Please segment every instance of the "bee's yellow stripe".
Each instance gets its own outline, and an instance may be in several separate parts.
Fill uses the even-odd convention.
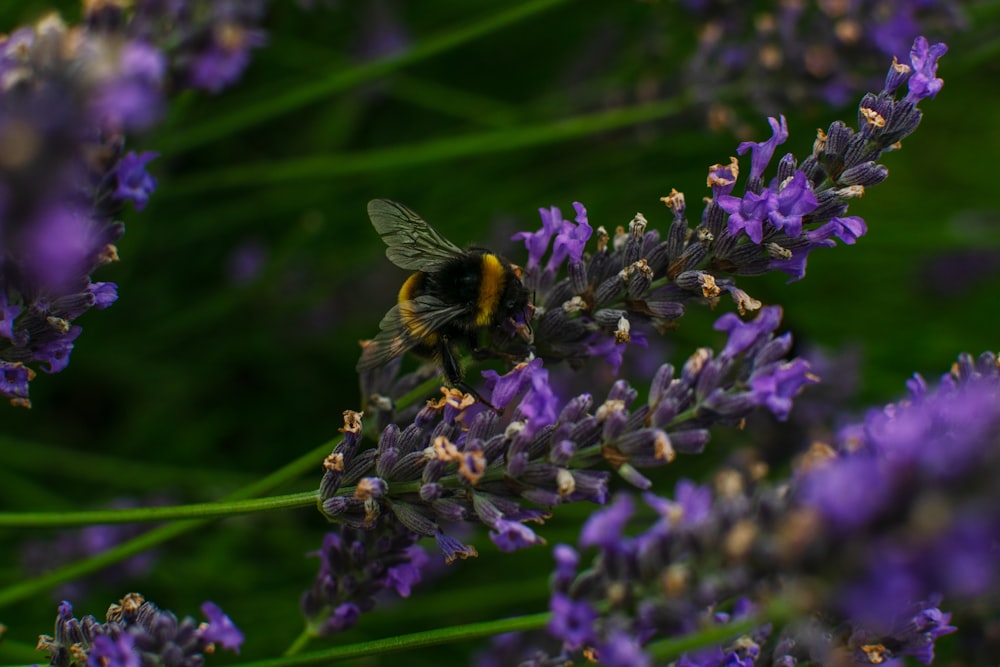
[[[490,325],[493,321],[499,305],[500,300],[506,285],[506,272],[504,266],[496,255],[485,253],[482,257],[482,274],[480,283],[476,317],[476,325],[481,327]]]

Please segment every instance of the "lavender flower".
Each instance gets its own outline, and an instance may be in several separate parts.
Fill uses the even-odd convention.
[[[627,344],[645,345],[649,335],[669,329],[692,302],[714,305],[727,293],[742,314],[761,308],[762,303],[736,285],[736,277],[783,271],[794,280],[804,277],[808,255],[816,248],[835,246],[835,238],[850,246],[868,230],[863,219],[847,215],[849,202],[886,178],[889,171],[877,161],[918,126],[922,114],[915,104],[939,91],[942,81],[936,77],[937,59],[947,50],[943,44],[930,45],[919,37],[912,47],[909,67],[894,61],[882,92],[865,96],[860,103],[857,131],[838,120],[818,136],[811,155],[800,161],[789,152],[772,165],[777,148],[790,137],[785,117],[768,119],[773,134],[765,141],[740,143],[737,153],[750,156],[750,168],[741,193],[735,191],[741,170],[738,159],[709,167],[708,184],[712,192],[696,228],[688,227],[684,194],[675,191],[663,199],[675,218],[662,239],[640,212],[612,235],[602,226],[593,231],[584,206],[577,202],[575,223],[565,220],[559,208],[541,209],[541,230],[517,233],[513,239],[524,241],[528,254],[523,280],[536,296],[533,353],[547,362],[563,359],[576,368],[595,356],[618,368]],[[758,380],[757,386],[772,391],[788,377],[794,384],[802,369],[790,367]],[[584,246],[593,233],[597,247],[588,256]],[[896,91],[909,81],[907,97],[896,99]]]
[[[774,114],[783,109],[813,105],[819,100],[837,108],[846,104],[854,92],[877,84],[879,66],[888,56],[904,60],[914,37],[921,34],[947,35],[968,27],[959,3],[950,1],[898,0],[845,3],[787,3],[768,8],[720,0],[682,3],[700,23],[698,49],[686,65],[685,81],[708,111],[709,123],[715,126],[739,126],[737,112],[720,101],[720,91],[736,89],[733,97],[748,101],[759,113]]]
[[[161,118],[167,89],[188,85],[216,91],[233,82],[245,67],[250,49],[262,44],[262,34],[255,26],[262,16],[262,2],[216,2],[168,3],[146,0],[127,12],[123,3],[104,2],[86,3],[83,25],[69,27],[54,13],[0,39],[0,108],[0,211],[3,257],[0,267],[0,393],[15,405],[30,406],[28,385],[39,369],[54,374],[67,366],[74,343],[82,330],[72,322],[90,308],[106,309],[118,298],[114,283],[91,281],[97,269],[118,259],[116,243],[125,230],[118,218],[127,199],[142,211],[157,185],[146,169],[156,152],[125,152],[126,133],[148,129]]]
[[[421,580],[422,568],[428,559],[423,549],[415,544],[417,537],[391,516],[385,516],[375,522],[375,526],[368,530],[343,526],[324,535],[322,548],[314,554],[320,558],[320,568],[312,588],[302,595],[301,606],[313,635],[320,636],[336,633],[351,628],[362,613],[373,609],[378,593],[390,590],[403,597],[408,597],[412,587]]]
[[[204,662],[205,656],[214,652],[216,643],[237,653],[244,636],[215,603],[207,602],[201,608],[208,618],[207,622],[199,624],[189,617],[179,621],[171,612],[161,610],[137,593],[129,593],[118,603],[110,606],[104,623],[89,615],[78,619],[73,616],[72,605],[64,601],[59,605],[54,634],[39,636],[38,649],[49,651],[50,665],[62,667],[105,667],[112,664],[119,667],[162,666],[200,667]]]
[[[814,382],[804,362],[784,359],[791,343],[790,336],[773,336],[781,317],[779,308],[764,308],[755,323],[730,328],[730,342],[718,357],[708,348],[697,351],[677,374],[670,364],[661,366],[651,384],[647,403],[633,407],[638,392],[623,381],[616,382],[600,405],[587,393],[562,401],[554,395],[540,358],[521,364],[504,376],[487,372],[491,404],[504,412],[500,414],[456,390],[445,390],[442,400],[429,402],[405,428],[391,423],[383,429],[376,449],[359,451],[362,431],[359,413],[345,412],[344,439],[326,460],[319,505],[329,520],[360,530],[371,530],[390,514],[416,536],[434,537],[448,560],[475,555],[475,550],[450,538],[442,526],[471,520],[489,527],[491,540],[504,551],[542,543],[542,539],[524,523],[546,519],[546,509],[564,502],[588,500],[602,505],[607,500],[609,473],[590,469],[603,460],[629,483],[646,489],[650,483],[639,470],[669,464],[680,454],[701,453],[709,438],[709,426],[738,424],[753,411],[764,407],[783,417],[787,412],[787,400],[804,385]]]
[[[763,478],[767,468],[751,459],[716,474],[712,489],[689,482],[679,483],[673,500],[645,494],[644,501],[660,515],[660,520],[639,534],[629,530],[635,506],[628,496],[619,496],[611,506],[594,514],[581,531],[578,552],[563,544],[557,548],[549,631],[562,640],[565,651],[596,650],[598,659],[609,664],[652,664],[657,639],[692,633],[707,623],[757,617],[765,603],[784,597],[795,604],[797,615],[782,627],[775,643],[763,642],[773,631],[765,614],[756,630],[677,660],[677,664],[705,666],[769,664],[881,664],[907,655],[930,665],[937,639],[956,630],[941,601],[992,601],[1000,591],[995,565],[999,504],[995,489],[1000,438],[1000,366],[994,353],[974,359],[964,354],[934,390],[918,377],[910,383],[910,398],[869,413],[863,425],[845,428],[835,446],[813,443],[790,480],[768,485]],[[583,565],[584,548],[597,548],[598,554],[589,567]],[[732,600],[744,600],[728,612]]]

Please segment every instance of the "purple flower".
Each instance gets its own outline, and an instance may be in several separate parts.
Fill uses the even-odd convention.
[[[597,644],[597,656],[600,664],[610,667],[649,667],[652,658],[643,651],[636,638],[623,631],[612,631],[607,638]]]
[[[562,222],[562,216],[560,210],[554,206],[549,209],[538,208],[542,223],[542,228],[534,232],[519,232],[511,236],[512,240],[523,240],[528,251],[528,262],[525,268],[530,272],[540,267],[541,261],[547,250],[552,237],[557,233]]]
[[[754,404],[766,406],[780,421],[786,420],[792,407],[792,399],[807,384],[814,384],[820,380],[809,373],[809,364],[803,359],[797,358],[788,363],[776,364],[755,372],[750,379],[750,387]]]
[[[130,152],[122,157],[116,169],[117,187],[113,195],[116,199],[125,200],[132,200],[137,210],[143,210],[156,186],[156,181],[146,170],[146,165],[160,154],[155,152],[147,151],[140,154]]]
[[[523,392],[532,382],[533,375],[538,372],[548,373],[542,369],[542,359],[537,358],[525,363],[519,364],[502,376],[494,370],[487,370],[482,373],[488,390],[491,404],[499,409],[505,408],[512,400]]]
[[[216,93],[238,80],[249,63],[251,49],[263,46],[266,42],[265,32],[255,29],[250,29],[233,24],[222,24],[214,30],[208,48],[195,56],[189,68],[189,82],[192,87]]]
[[[770,161],[777,146],[783,144],[789,136],[786,118],[782,114],[779,120],[772,117],[767,118],[772,131],[772,137],[764,142],[742,142],[737,149],[737,153],[742,156],[748,151],[752,151],[750,176],[749,181],[761,179],[766,168]]]
[[[828,465],[809,471],[800,482],[798,494],[802,502],[820,512],[826,524],[835,531],[852,531],[871,522],[885,511],[893,495],[892,485],[885,479],[879,462],[868,457],[855,456],[841,461],[835,461]],[[864,493],[857,493],[858,489],[865,489]]]
[[[908,91],[905,100],[915,103],[926,98],[932,98],[943,88],[943,80],[936,77],[938,59],[947,52],[947,46],[941,42],[931,46],[925,37],[921,36],[916,38],[910,51],[910,58],[913,69],[913,73],[908,80]]]
[[[755,243],[761,243],[763,236],[763,223],[771,209],[771,193],[766,190],[762,193],[758,194],[748,190],[742,198],[727,195],[723,195],[718,198],[718,205],[729,214],[728,223],[728,230],[730,234],[736,236],[742,231]]]
[[[568,258],[570,262],[577,263],[581,261],[585,246],[593,231],[588,222],[586,209],[581,202],[572,202],[577,214],[574,219],[577,224],[573,225],[563,220],[557,231],[549,264],[554,269],[560,265],[564,259]]]
[[[403,562],[387,569],[387,584],[391,587],[402,597],[409,597],[412,587],[421,581],[423,577],[423,568],[429,564],[429,556],[423,548],[417,545],[413,545],[406,552]]]
[[[524,397],[518,405],[517,414],[526,420],[525,431],[525,436],[536,433],[546,426],[554,422],[558,414],[560,401],[553,391],[549,382],[549,374],[547,369],[541,368],[541,359],[536,359],[529,363],[530,367],[535,361],[540,362],[529,375],[530,385]]]
[[[817,229],[807,232],[805,236],[811,242],[821,242],[834,236],[847,245],[854,245],[857,239],[867,233],[867,226],[864,220],[858,216],[848,216],[844,217],[835,217]]]
[[[421,580],[421,568],[427,561],[426,555],[414,544],[419,537],[394,516],[387,514],[365,528],[358,528],[342,525],[324,535],[322,549],[312,554],[320,558],[320,566],[312,587],[301,596],[301,609],[309,624],[326,634],[348,629],[356,622],[360,614],[374,608],[376,596],[387,590],[393,590],[404,596],[408,595],[411,588]]]
[[[222,612],[221,608],[213,602],[207,601],[201,605],[201,610],[208,620],[207,624],[199,628],[199,637],[206,642],[219,645],[238,654],[245,637],[228,615]]]
[[[148,43],[133,40],[126,43],[118,53],[118,70],[95,91],[91,104],[91,112],[98,124],[107,127],[140,130],[147,129],[160,119],[162,108],[162,87],[168,64],[163,53]]]
[[[87,660],[88,667],[140,667],[141,663],[139,654],[135,647],[135,637],[128,633],[123,633],[114,639],[106,635],[99,635],[94,638]]]
[[[745,322],[733,313],[726,313],[717,320],[713,326],[714,330],[727,332],[729,336],[726,345],[720,353],[720,358],[732,358],[742,353],[771,333],[775,331],[781,319],[782,312],[779,306],[770,306],[761,309],[757,317],[751,321]]]
[[[540,544],[544,544],[544,540],[537,536],[531,529],[521,522],[499,519],[494,521],[488,537],[503,551],[509,552]]]
[[[625,525],[634,513],[634,506],[630,495],[623,493],[618,493],[614,498],[613,502],[607,507],[593,513],[584,524],[581,530],[579,541],[581,547],[595,546],[610,550],[615,550],[623,545],[623,531]]]
[[[791,237],[798,237],[802,232],[802,218],[816,209],[818,202],[805,175],[801,170],[797,170],[792,178],[779,185],[777,194],[769,203],[770,207],[768,218],[776,228]]]
[[[557,593],[550,598],[550,608],[552,615],[547,627],[549,632],[564,642],[565,646],[571,650],[578,649],[593,642],[595,637],[594,632],[594,624],[598,617],[597,611],[586,601],[575,601],[563,594]]]

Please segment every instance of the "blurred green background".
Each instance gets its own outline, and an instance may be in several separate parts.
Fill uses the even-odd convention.
[[[504,250],[515,263],[525,257],[508,239],[513,231],[538,228],[537,208],[583,201],[594,226],[626,225],[637,210],[663,231],[671,218],[658,199],[674,188],[686,192],[692,226],[699,217],[708,165],[729,160],[740,140],[768,138],[766,118],[730,98],[752,136],[706,130],[705,109],[676,99],[680,68],[696,44],[696,24],[672,2],[472,3],[451,0],[432,3],[271,3],[268,46],[258,50],[242,83],[218,96],[188,93],[177,98],[157,133],[133,139],[130,148],[163,153],[150,167],[160,185],[147,211],[128,214],[118,262],[94,277],[118,283],[120,299],[111,309],[86,314],[68,369],[33,381],[31,411],[4,407],[0,449],[0,509],[66,511],[104,506],[117,498],[174,503],[209,501],[260,477],[337,435],[343,409],[360,407],[355,365],[358,339],[372,336],[406,273],[390,265],[364,211],[368,199],[385,196],[408,204],[459,244],[475,243]],[[989,171],[1000,145],[997,11],[987,4],[973,7],[975,31],[954,37],[938,71],[947,83],[937,99],[924,101],[924,125],[886,160],[891,177],[850,207],[869,222],[869,233],[857,246],[815,251],[804,280],[788,285],[782,274],[738,281],[753,297],[785,308],[785,324],[803,344],[860,351],[862,379],[855,406],[893,399],[914,370],[935,378],[961,353],[997,349],[1000,215]],[[153,568],[137,579],[91,579],[72,599],[77,613],[103,616],[108,604],[132,589],[181,615],[193,614],[204,599],[217,601],[247,634],[243,657],[277,656],[301,630],[297,598],[315,573],[316,561],[303,555],[319,546],[326,524],[311,508],[224,520],[159,547]],[[481,558],[452,566],[405,601],[363,618],[358,628],[316,647],[546,609],[548,549],[502,555],[478,533]],[[59,590],[0,608],[9,640],[0,646],[0,664],[39,660],[24,649],[52,627]],[[780,150],[808,155],[817,129],[840,117],[853,124],[855,110],[815,106],[785,109],[792,136]],[[27,540],[53,546],[58,531],[4,530],[0,532],[0,587],[29,577],[20,552]],[[670,337],[675,363],[695,346],[721,342],[710,322],[732,305],[723,301],[717,314],[693,307]],[[566,507],[541,532],[550,542],[571,541],[585,507]],[[407,655],[409,664],[461,664],[476,646],[456,645]],[[31,2],[0,5],[0,30],[11,30],[52,5]],[[386,34],[402,49],[396,59],[372,60]],[[663,479],[700,474],[708,459],[664,472]],[[282,492],[314,489],[321,476],[317,469]],[[75,21],[80,9],[67,1],[63,16]]]

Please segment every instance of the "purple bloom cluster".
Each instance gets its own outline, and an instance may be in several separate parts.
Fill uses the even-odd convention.
[[[208,620],[199,624],[189,616],[180,621],[172,612],[162,610],[136,593],[129,593],[120,602],[110,606],[104,624],[91,615],[76,619],[71,604],[64,601],[59,606],[53,635],[39,636],[38,649],[48,651],[51,665],[59,667],[105,667],[109,665],[121,667],[202,667],[206,655],[213,653],[217,645],[237,653],[243,641],[243,634],[215,603],[205,602],[200,608]]]
[[[868,554],[855,585],[843,589],[840,604],[847,613],[883,618],[898,617],[907,601],[942,594],[950,598],[977,598],[1000,593],[1000,576],[995,568],[1000,534],[1000,497],[994,480],[1000,472],[1000,370],[996,355],[988,352],[977,359],[964,355],[933,391],[918,375],[909,384],[911,395],[905,400],[868,413],[863,423],[843,428],[833,446],[821,449],[796,479],[795,498],[802,507],[816,513],[832,541],[844,535],[866,537]],[[865,487],[866,494],[845,491]]]
[[[678,372],[669,364],[661,365],[650,386],[648,401],[633,406],[639,393],[624,381],[615,382],[602,403],[585,393],[562,401],[554,394],[541,359],[521,363],[503,377],[487,371],[488,398],[495,410],[456,390],[446,390],[442,400],[428,402],[405,428],[390,422],[382,431],[377,448],[360,450],[362,431],[359,413],[346,412],[343,440],[326,460],[319,505],[329,520],[354,528],[370,530],[389,514],[418,536],[434,537],[449,561],[474,555],[476,550],[449,537],[441,525],[469,521],[487,525],[491,539],[501,550],[513,550],[543,542],[524,522],[544,520],[547,509],[565,502],[585,500],[601,504],[607,501],[609,473],[590,469],[603,461],[633,485],[648,489],[650,482],[639,470],[670,464],[679,454],[700,453],[708,442],[710,426],[739,424],[749,413],[764,408],[784,419],[792,397],[805,385],[816,381],[803,361],[785,359],[792,342],[789,335],[773,335],[780,321],[780,308],[764,308],[756,319],[745,323],[728,314],[716,326],[729,334],[728,343],[717,356],[709,347],[697,350]],[[385,396],[371,396],[370,407],[378,423],[391,420],[392,400]]]
[[[637,534],[627,532],[636,508],[631,496],[622,494],[588,520],[579,534],[579,551],[565,545],[556,546],[549,631],[563,642],[565,652],[594,651],[602,665],[654,665],[656,640],[695,632],[709,624],[745,617],[760,621],[757,629],[718,646],[680,657],[675,664],[702,667],[745,665],[880,664],[906,655],[930,665],[937,639],[955,631],[950,614],[939,610],[941,601],[995,604],[1000,587],[996,566],[1000,510],[995,480],[1000,471],[1000,369],[996,354],[986,353],[975,359],[965,354],[933,391],[918,375],[909,383],[909,398],[870,412],[863,423],[845,427],[834,446],[815,442],[799,461],[792,478],[777,484],[764,483],[767,467],[751,458],[716,474],[711,487],[681,480],[672,500],[645,493],[644,500],[660,519]],[[776,641],[764,642],[772,632],[766,604],[781,597],[794,606],[795,618],[785,620]],[[596,547],[598,554],[589,567],[581,567],[583,550]]]
[[[324,636],[348,629],[356,623],[361,613],[369,611],[375,606],[377,594],[390,590],[403,597],[408,597],[413,586],[421,581],[423,566],[429,561],[426,552],[415,544],[417,537],[391,516],[385,516],[377,520],[374,526],[366,530],[343,526],[325,534],[321,549],[313,554],[320,558],[320,568],[312,588],[304,593],[301,600],[301,607],[313,636]]]
[[[709,122],[718,127],[737,125],[736,111],[720,102],[720,90],[734,90],[734,96],[749,103],[758,113],[773,114],[782,109],[812,105],[821,100],[837,108],[846,104],[857,91],[867,89],[877,82],[876,74],[886,56],[904,60],[914,37],[921,34],[948,35],[968,26],[957,3],[952,0],[885,0],[858,2],[782,3],[769,8],[726,0],[689,0],[682,3],[702,23],[697,51],[687,63],[685,80],[699,101],[709,109]]]
[[[804,276],[810,251],[836,245],[834,238],[851,245],[868,230],[861,217],[847,215],[849,202],[886,178],[889,171],[877,160],[918,127],[922,114],[916,104],[940,90],[942,82],[936,75],[937,61],[947,48],[942,44],[931,45],[922,37],[914,41],[908,66],[894,61],[881,92],[864,96],[859,107],[857,131],[836,120],[814,143],[813,152],[800,163],[791,152],[780,158],[769,181],[765,177],[776,151],[789,135],[785,117],[769,119],[773,136],[763,142],[742,142],[736,152],[750,155],[749,172],[740,195],[734,194],[740,171],[738,159],[709,168],[708,182],[712,192],[696,228],[689,228],[684,195],[675,191],[663,199],[675,217],[663,240],[639,212],[625,229],[620,226],[612,237],[602,226],[593,231],[584,206],[576,202],[574,221],[565,220],[559,208],[541,209],[542,229],[513,237],[524,242],[529,255],[524,270],[524,283],[536,296],[533,353],[547,361],[566,360],[575,367],[596,356],[618,368],[627,343],[645,345],[650,331],[663,332],[684,313],[687,302],[715,304],[727,292],[742,313],[759,309],[762,304],[737,286],[734,277],[758,275],[778,270],[798,280]],[[596,249],[590,255],[584,251],[589,238],[596,237]],[[907,82],[908,93],[898,100],[895,93]],[[557,279],[563,266],[567,275]]]
[[[117,285],[90,279],[95,270],[118,259],[115,244],[125,229],[117,219],[128,200],[142,211],[157,183],[146,169],[156,152],[125,152],[125,134],[146,130],[161,118],[166,94],[176,87],[188,86],[216,91],[234,81],[245,67],[250,49],[261,43],[261,34],[253,25],[261,19],[262,2],[168,2],[145,0],[126,11],[122,2],[86,2],[83,24],[69,27],[55,14],[0,38],[0,180],[0,239],[3,249],[0,274],[0,393],[16,405],[30,406],[28,385],[38,368],[50,374],[64,370],[81,328],[72,322],[90,308],[105,309],[117,300]]]

